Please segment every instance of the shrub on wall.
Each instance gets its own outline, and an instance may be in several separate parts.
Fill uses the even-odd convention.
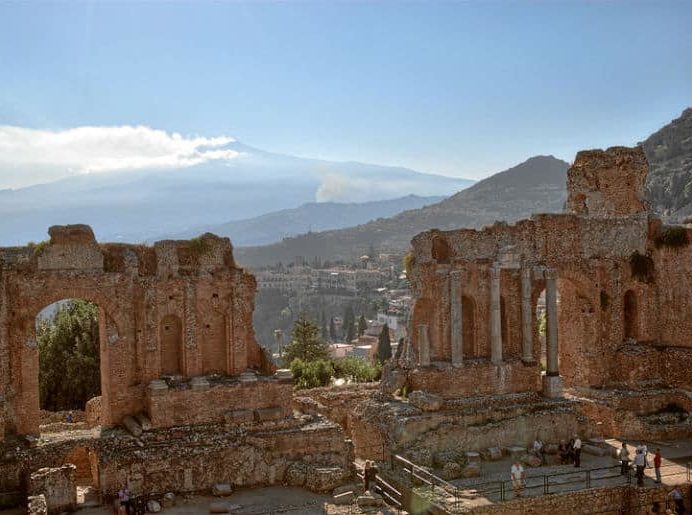
[[[662,226],[659,231],[655,240],[655,244],[657,248],[665,247],[678,248],[686,246],[689,244],[689,240],[686,228],[681,226]]]
[[[651,257],[635,252],[630,256],[629,263],[632,277],[640,282],[649,283],[653,282],[654,276],[654,262]]]

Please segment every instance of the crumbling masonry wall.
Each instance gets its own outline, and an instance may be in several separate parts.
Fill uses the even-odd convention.
[[[191,241],[159,241],[152,246],[119,244],[98,244],[88,225],[50,227],[50,241],[37,245],[0,249],[0,399],[0,437],[7,431],[22,434],[37,434],[39,429],[38,358],[35,328],[36,315],[49,304],[63,299],[78,298],[95,302],[100,308],[101,378],[100,423],[106,426],[117,424],[126,415],[144,411],[147,384],[166,375],[187,378],[215,373],[224,376],[236,376],[249,369],[265,374],[274,372],[255,339],[252,322],[256,286],[254,277],[235,265],[230,240],[209,234]],[[291,404],[287,398],[276,403]]]
[[[683,365],[692,355],[692,245],[669,246],[659,238],[665,230],[660,220],[647,211],[643,186],[649,168],[641,148],[614,147],[607,150],[580,152],[568,173],[569,197],[565,214],[536,215],[512,225],[501,223],[480,230],[426,231],[412,239],[413,269],[410,277],[414,295],[409,344],[397,366],[412,389],[420,388],[450,398],[479,394],[540,391],[541,385],[539,323],[535,312],[541,292],[546,291],[547,327],[547,379],[561,377],[568,386],[593,387],[645,384],[663,377],[668,386],[690,388],[692,380]],[[623,349],[637,347],[650,359],[634,362],[623,357]],[[692,231],[680,228],[688,238],[692,242]],[[551,396],[549,381],[543,392]]]

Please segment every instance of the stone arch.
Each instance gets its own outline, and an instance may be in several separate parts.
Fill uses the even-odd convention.
[[[623,299],[623,318],[624,338],[628,340],[632,339],[636,340],[639,335],[639,317],[637,296],[635,291],[630,289],[625,292]]]
[[[432,258],[437,261],[438,264],[446,264],[450,263],[451,251],[448,242],[446,238],[438,234],[437,234],[432,237],[431,252]]]
[[[462,309],[462,326],[463,348],[463,358],[472,358],[477,357],[476,340],[476,304],[472,297],[470,296],[463,295],[461,299]]]
[[[179,317],[172,314],[170,314],[163,317],[159,325],[159,330],[161,374],[166,375],[177,375],[183,373],[183,346],[182,323]]]

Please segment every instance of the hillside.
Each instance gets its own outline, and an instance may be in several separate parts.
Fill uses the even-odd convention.
[[[536,156],[514,167],[490,177],[438,203],[418,209],[409,210],[390,218],[382,218],[353,228],[309,234],[285,239],[279,243],[268,246],[236,248],[235,254],[239,262],[247,266],[256,267],[271,264],[278,261],[291,261],[297,256],[313,257],[318,256],[324,259],[349,259],[365,252],[371,245],[378,251],[404,251],[408,248],[410,240],[418,232],[432,228],[447,229],[462,227],[479,227],[499,220],[514,221],[538,212],[560,212],[566,197],[565,184],[568,163],[550,156]]]
[[[692,108],[688,108],[676,119],[653,134],[642,143],[650,165],[650,172],[647,184],[649,192],[649,198],[656,210],[672,220],[679,220],[692,216]]]
[[[231,238],[235,246],[266,245],[277,242],[286,237],[298,235],[314,231],[321,231],[351,227],[378,218],[392,216],[406,210],[415,209],[441,201],[444,197],[437,196],[427,197],[410,195],[397,199],[356,203],[323,202],[319,203],[312,202],[304,204],[296,208],[277,211],[253,218],[229,222],[224,224],[204,226],[176,234],[163,236],[155,239],[188,239],[207,232]]]

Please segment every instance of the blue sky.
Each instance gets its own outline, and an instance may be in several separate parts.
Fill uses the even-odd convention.
[[[259,148],[296,155],[409,166],[422,171],[478,178],[509,167],[535,154],[552,154],[570,161],[578,149],[636,143],[692,105],[692,1],[467,2],[146,2],[0,2],[0,125],[56,130],[88,126],[142,125],[171,132],[206,137],[231,136]]]

